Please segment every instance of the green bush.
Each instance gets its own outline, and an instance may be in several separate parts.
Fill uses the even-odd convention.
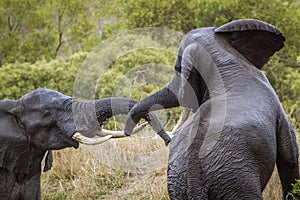
[[[21,63],[9,64],[0,68],[0,99],[17,99],[25,94],[30,92],[35,89],[43,87],[59,91],[67,95],[72,95],[73,87],[74,82],[79,68],[82,62],[85,58],[87,54],[85,53],[77,53],[71,57],[67,60],[53,60],[49,62],[47,61],[39,61],[34,64],[26,63]]]
[[[300,65],[294,61],[293,63],[286,63],[276,59],[275,55],[275,59],[269,62],[265,68],[266,70],[265,72],[271,84],[274,88],[286,112],[294,127],[298,130],[300,130],[300,98],[299,100],[300,94]]]
[[[287,200],[290,196],[293,200],[297,200],[297,197],[300,196],[300,180],[297,180],[295,184],[292,184],[292,190],[286,197]]]

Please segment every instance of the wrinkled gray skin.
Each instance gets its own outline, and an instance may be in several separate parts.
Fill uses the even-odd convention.
[[[184,37],[179,47],[179,51],[175,66],[175,76],[168,86],[137,103],[131,110],[127,118],[125,126],[125,133],[129,135],[137,121],[151,110],[175,107],[181,105],[189,107],[195,112],[176,134],[171,141],[168,168],[168,191],[171,199],[228,200],[262,200],[262,193],[271,175],[276,164],[278,169],[284,198],[291,189],[291,184],[295,183],[295,179],[299,179],[298,158],[298,150],[294,131],[272,87],[266,77],[260,70],[272,55],[283,47],[285,39],[277,28],[267,23],[256,20],[237,20],[217,28],[212,27],[193,30]],[[156,107],[152,105],[162,105]]]
[[[70,137],[77,131],[88,136],[93,136],[94,130],[101,130],[101,126],[106,119],[114,115],[121,114],[127,114],[132,106],[137,102],[123,98],[110,98],[97,100],[87,103],[77,101],[58,92],[46,89],[38,89],[24,96],[19,101],[11,100],[0,100],[0,199],[11,200],[33,200],[40,199],[40,185],[41,163],[42,159],[46,155],[44,171],[50,170],[52,163],[52,155],[51,150],[57,150],[69,147],[78,148],[79,143],[75,141]],[[160,123],[149,115],[147,119],[153,119],[155,131],[164,133]]]

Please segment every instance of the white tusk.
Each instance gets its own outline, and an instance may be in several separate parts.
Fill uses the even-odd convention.
[[[190,111],[188,108],[184,107],[183,107],[180,117],[177,123],[174,127],[172,131],[169,133],[168,134],[173,136],[176,131],[180,128],[187,119],[189,117]]]
[[[140,131],[145,128],[148,124],[148,122],[144,122],[146,123],[143,123],[134,128],[132,134],[136,133]]]
[[[83,135],[78,132],[75,132],[72,137],[75,140],[80,143],[88,145],[94,145],[102,143],[108,140],[112,137],[112,135],[108,135],[103,137],[97,138],[90,138]]]
[[[111,138],[116,138],[127,137],[124,132],[125,131],[114,131],[103,129],[100,131],[96,131],[95,134],[99,136],[105,136],[110,135],[113,137]],[[133,130],[133,134],[138,132],[145,128],[146,127],[148,123],[146,122],[142,124],[141,124],[135,128]]]
[[[114,131],[103,129],[100,131],[96,131],[95,134],[99,136],[103,136],[101,137],[105,136],[110,135],[113,137],[111,138],[117,138],[126,137],[125,133],[123,132],[125,131]]]

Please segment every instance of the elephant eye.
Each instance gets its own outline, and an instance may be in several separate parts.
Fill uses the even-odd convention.
[[[50,117],[52,113],[48,111],[47,110],[44,114],[45,119],[46,118]]]

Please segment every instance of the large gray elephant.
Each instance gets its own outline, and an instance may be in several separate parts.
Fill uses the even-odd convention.
[[[68,147],[78,148],[80,142],[93,142],[97,143],[102,142],[114,136],[115,132],[105,132],[106,136],[95,139],[88,138],[96,134],[102,133],[101,127],[104,121],[114,115],[121,114],[127,114],[136,102],[132,100],[123,98],[109,98],[92,101],[88,103],[80,102],[53,90],[45,89],[37,89],[18,100],[0,100],[0,199],[11,200],[27,200],[40,199],[40,186],[41,164],[42,159],[46,154],[44,171],[50,170],[52,163],[52,157],[51,150],[56,150]],[[150,114],[147,119],[156,132],[160,132],[167,143],[169,139],[164,131],[155,115]],[[118,131],[115,137],[121,137]]]
[[[175,66],[175,75],[173,79],[166,87],[144,99],[134,106],[127,117],[125,125],[125,133],[129,136],[136,123],[150,111],[158,109],[175,107],[182,105],[190,108],[195,112],[171,140],[168,168],[168,191],[171,199],[228,200],[257,200],[262,199],[262,193],[271,175],[276,163],[282,185],[283,199],[291,190],[291,184],[299,179],[298,158],[298,149],[294,131],[285,113],[275,92],[266,77],[260,70],[272,55],[283,47],[285,39],[281,32],[274,26],[261,21],[250,19],[232,21],[218,28],[211,27],[192,30],[181,41]]]

